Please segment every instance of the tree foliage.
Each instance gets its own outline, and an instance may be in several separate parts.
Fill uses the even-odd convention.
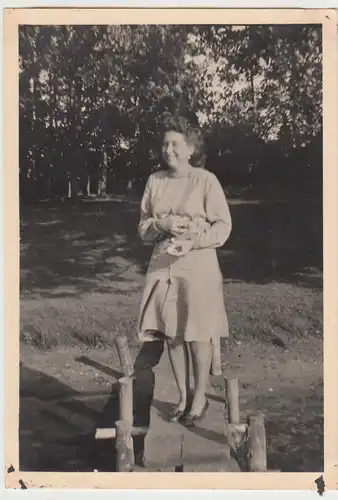
[[[320,151],[321,141],[322,91],[321,87],[322,75],[321,28],[313,25],[242,26],[142,25],[84,26],[21,26],[19,44],[20,62],[20,184],[22,198],[32,199],[55,196],[78,196],[79,192],[104,194],[108,191],[119,191],[131,182],[141,187],[149,173],[158,164],[157,147],[158,116],[166,102],[187,107],[195,112],[206,132],[208,151],[208,167],[216,171],[223,183],[230,183],[244,175],[244,183],[251,183],[254,176],[265,177],[271,159],[279,177],[286,178],[285,163],[292,172],[299,171],[300,162],[309,171],[321,172],[321,156],[317,154],[312,171],[310,163],[314,151]]]

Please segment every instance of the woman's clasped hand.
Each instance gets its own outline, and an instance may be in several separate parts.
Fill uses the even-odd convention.
[[[190,218],[185,216],[170,215],[163,218],[157,219],[156,223],[156,227],[163,232],[168,234],[172,236],[171,241],[171,245],[167,248],[167,253],[174,256],[182,256],[189,252],[193,245],[192,241],[188,237],[185,239],[183,234],[187,233],[190,227]]]
[[[161,232],[168,233],[174,236],[180,235],[187,231],[189,227],[190,218],[185,216],[173,215],[168,216],[156,219],[156,226]]]

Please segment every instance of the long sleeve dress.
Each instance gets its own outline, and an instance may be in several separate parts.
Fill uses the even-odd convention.
[[[215,345],[219,343],[220,337],[229,337],[227,314],[225,310],[223,290],[223,279],[215,249],[225,243],[231,233],[231,218],[229,208],[222,187],[214,174],[201,168],[191,168],[184,176],[172,177],[169,172],[164,170],[151,174],[146,185],[141,205],[141,215],[138,230],[143,241],[154,246],[146,276],[139,314],[138,327],[138,335],[141,342],[156,340],[155,332],[160,332],[168,338],[183,337],[186,342],[192,341],[211,342]],[[170,243],[170,238],[159,231],[155,225],[156,219],[169,215],[177,215],[190,218],[192,231],[186,236],[193,241],[193,246],[189,253],[179,257],[170,255],[166,251]]]

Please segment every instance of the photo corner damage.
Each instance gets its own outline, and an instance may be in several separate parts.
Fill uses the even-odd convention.
[[[317,491],[320,496],[322,496],[324,494],[325,490],[325,484],[324,480],[323,475],[321,476],[315,480],[315,482],[317,486]]]

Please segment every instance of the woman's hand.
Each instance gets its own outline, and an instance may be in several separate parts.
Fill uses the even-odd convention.
[[[169,233],[171,228],[172,223],[170,217],[165,217],[167,218],[157,219],[156,218],[155,224],[156,228],[160,231],[164,233]]]
[[[169,216],[164,218],[160,218],[156,220],[156,226],[160,231],[172,234],[173,236],[177,236],[186,232],[189,226],[189,220],[187,217],[177,216]]]
[[[167,249],[167,253],[174,256],[179,257],[185,255],[192,249],[193,243],[191,240],[175,240],[173,237],[172,243]]]
[[[172,226],[170,232],[174,237],[179,236],[185,233],[186,233],[189,228],[189,222],[190,222],[188,217],[177,216],[173,216],[172,222]]]

